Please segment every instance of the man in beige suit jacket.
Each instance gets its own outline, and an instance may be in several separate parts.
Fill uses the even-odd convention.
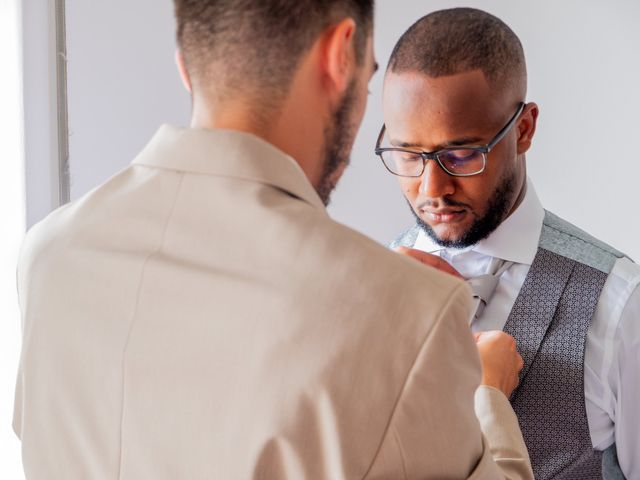
[[[388,250],[328,218],[324,205],[343,169],[366,104],[366,85],[375,68],[371,44],[372,2],[351,0],[317,1],[176,1],[181,70],[194,102],[192,129],[163,126],[131,166],[83,198],[55,212],[28,233],[17,275],[24,326],[24,342],[17,390],[14,426],[23,443],[23,461],[27,479],[320,479],[463,479],[532,478],[526,450],[505,394],[514,388],[520,361],[511,338],[498,334],[479,339],[484,369],[466,323],[470,313],[470,293],[462,281]]]

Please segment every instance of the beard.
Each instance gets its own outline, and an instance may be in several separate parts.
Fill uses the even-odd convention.
[[[443,247],[448,248],[465,248],[476,244],[480,241],[486,238],[502,223],[509,213],[512,204],[516,189],[516,173],[513,171],[507,174],[496,188],[491,196],[486,213],[475,221],[471,226],[460,238],[453,240],[446,240],[440,239],[432,228],[418,216],[409,203],[411,211],[415,217],[418,225],[434,242]],[[454,207],[459,204],[444,197],[441,202],[446,206],[450,206]]]
[[[357,128],[352,119],[355,100],[355,92],[356,84],[355,80],[351,82],[332,117],[332,122],[324,130],[324,155],[323,170],[316,190],[324,205],[328,206],[330,202],[330,197],[337,184],[341,173],[350,161],[350,156]]]

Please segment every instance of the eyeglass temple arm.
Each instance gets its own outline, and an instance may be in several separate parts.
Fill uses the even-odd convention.
[[[513,125],[520,115],[526,106],[526,102],[521,102],[517,110],[513,116],[509,121],[490,143],[486,147],[486,154],[503,138]]]
[[[386,130],[386,125],[383,123],[382,127],[378,136],[375,149],[377,149],[376,150],[380,148],[383,137]]]

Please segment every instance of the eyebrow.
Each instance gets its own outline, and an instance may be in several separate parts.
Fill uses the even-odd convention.
[[[464,137],[452,140],[443,144],[437,145],[432,151],[436,151],[441,150],[447,148],[463,146],[475,146],[480,145],[480,143],[483,139],[479,137]],[[417,143],[404,142],[400,142],[394,139],[391,139],[390,143],[394,146],[399,148],[416,149],[423,151],[421,145]]]

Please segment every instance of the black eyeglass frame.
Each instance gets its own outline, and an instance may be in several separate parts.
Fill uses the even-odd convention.
[[[430,152],[420,151],[397,147],[383,148],[379,147],[386,131],[386,125],[383,124],[376,143],[375,154],[379,156],[384,166],[391,174],[402,177],[409,178],[418,178],[422,176],[426,168],[427,161],[431,159],[436,161],[442,170],[451,176],[464,177],[474,176],[483,173],[486,167],[487,155],[504,137],[513,126],[524,110],[527,104],[521,101],[516,112],[507,123],[496,135],[489,143],[483,146],[460,146],[450,147]],[[482,153],[483,157],[483,164],[482,169],[474,173],[463,174],[451,172],[444,166],[439,157],[440,153],[456,150],[472,150]],[[387,165],[382,157],[383,153],[389,151],[395,151],[420,155],[423,161],[422,169],[418,175],[401,175],[392,171]]]

